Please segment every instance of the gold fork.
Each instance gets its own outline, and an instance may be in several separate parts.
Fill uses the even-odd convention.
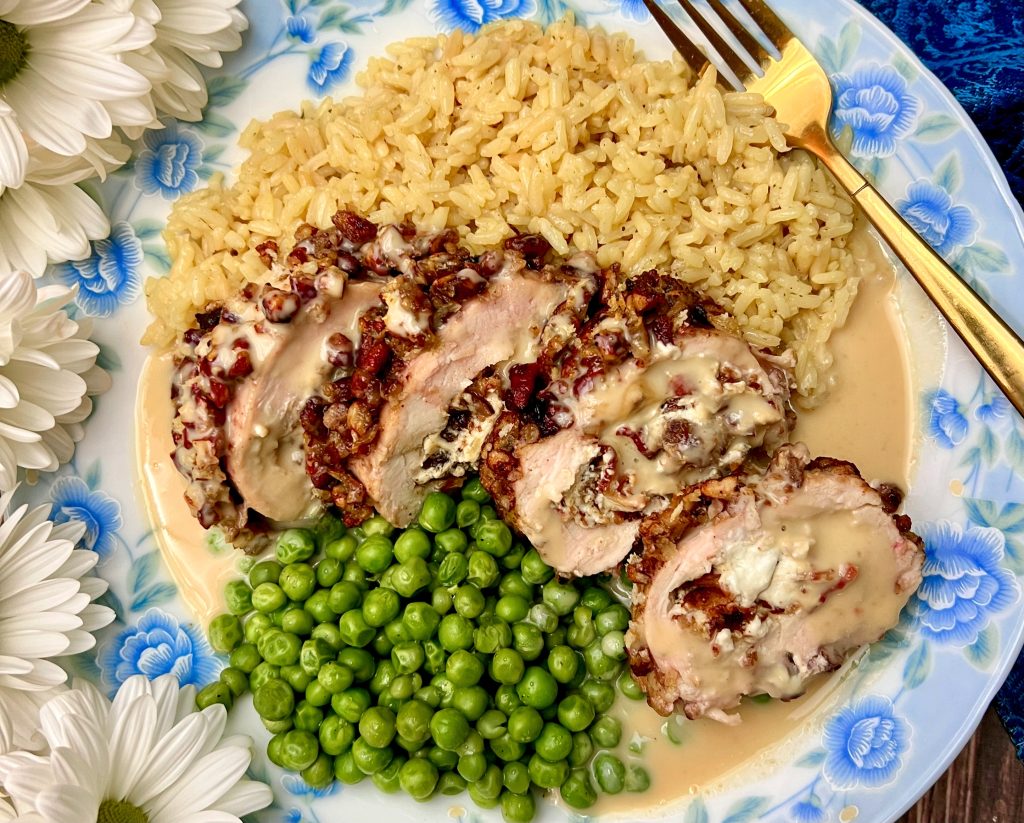
[[[1024,415],[1024,343],[939,256],[836,148],[829,135],[827,125],[833,102],[829,80],[817,60],[763,0],[738,0],[780,55],[776,60],[719,0],[705,1],[762,72],[753,71],[744,59],[718,32],[690,0],[677,0],[711,46],[749,92],[759,93],[774,110],[790,145],[804,149],[817,156],[859,205],[864,213],[1017,410]],[[676,49],[696,73],[705,69],[710,61],[654,0],[643,2]],[[733,85],[724,77],[719,78],[725,85]]]

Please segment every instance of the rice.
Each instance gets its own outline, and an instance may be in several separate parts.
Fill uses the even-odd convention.
[[[249,154],[232,186],[219,179],[176,202],[164,234],[173,262],[169,276],[146,282],[147,301],[155,318],[142,342],[163,346],[194,323],[194,313],[269,275],[254,247],[271,238],[287,253],[300,222],[327,228],[339,207],[364,213],[377,224],[409,220],[423,231],[454,227],[473,251],[495,246],[518,231],[542,234],[560,254],[573,249],[595,251],[602,266],[618,264],[629,274],[659,266],[706,292],[732,313],[751,345],[795,352],[798,392],[810,403],[826,388],[831,358],[826,344],[833,330],[844,322],[858,285],[853,256],[847,245],[853,226],[853,205],[814,161],[802,152],[789,153],[781,130],[758,95],[720,91],[713,70],[696,79],[677,54],[669,61],[647,62],[637,55],[630,37],[577,27],[568,19],[548,27],[516,20],[493,24],[475,36],[459,33],[394,43],[356,79],[364,93],[340,101],[304,102],[300,110],[248,125],[240,141]]]

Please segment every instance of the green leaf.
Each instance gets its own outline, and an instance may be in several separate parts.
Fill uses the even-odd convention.
[[[411,0],[387,0],[379,13],[380,16],[388,15],[402,11],[410,5]],[[326,2],[329,0],[316,0],[316,2]]]
[[[162,222],[151,219],[139,219],[132,223],[132,228],[136,235],[141,240],[145,240],[160,236],[163,226]]]
[[[983,461],[990,466],[993,465],[998,455],[998,440],[990,428],[985,427],[982,431],[979,447]]]
[[[823,35],[818,40],[814,50],[820,62],[828,74],[832,75],[841,73],[842,68],[842,64],[839,57],[839,49],[835,41],[828,37]]]
[[[143,251],[146,258],[156,269],[165,273],[169,271],[171,266],[171,261],[168,254],[163,248],[155,246],[151,244],[143,244]]]
[[[154,551],[147,554],[138,559],[133,565],[130,577],[130,584],[133,592],[137,593],[149,586],[153,580],[159,569],[159,557],[158,553]]]
[[[120,599],[109,587],[106,592],[96,599],[96,603],[110,608],[114,613],[116,621],[122,624],[126,623],[126,615],[124,607]]]
[[[969,520],[981,526],[992,527],[1007,533],[1017,533],[1024,532],[1024,504],[1006,503],[1001,506],[995,502],[978,498],[964,498]]]
[[[1015,574],[1019,576],[1024,576],[1024,542],[1013,536],[1009,535],[1005,535],[1005,548],[1004,563],[1007,568]]]
[[[683,823],[709,823],[709,817],[704,801],[699,798],[691,803],[688,807],[685,815],[683,819]]]
[[[998,653],[999,647],[999,635],[997,629],[989,623],[978,635],[975,641],[965,649],[965,656],[976,668],[987,670],[993,663]]]
[[[165,603],[173,599],[176,595],[177,591],[174,585],[169,583],[163,583],[151,587],[145,590],[136,596],[131,605],[132,611],[142,611],[151,607]]]
[[[115,372],[121,370],[122,363],[116,350],[107,345],[97,342],[96,344],[99,349],[96,360],[97,365],[104,370],[108,372]]]
[[[918,76],[918,71],[915,65],[911,61],[901,54],[896,54],[891,62],[892,67],[909,83],[914,82]]]
[[[980,462],[981,457],[981,453],[978,447],[974,446],[968,450],[958,464],[960,466],[973,466]]]
[[[238,76],[231,76],[217,75],[210,79],[207,87],[208,91],[208,103],[206,109],[207,117],[210,109],[226,106],[237,98],[248,85],[248,80]]]
[[[83,478],[86,484],[91,490],[95,490],[99,487],[101,479],[101,466],[99,461],[95,461],[90,467]]]
[[[843,26],[837,44],[837,50],[838,68],[842,69],[853,59],[861,40],[861,32],[860,25],[854,19]]]
[[[797,760],[793,765],[797,767],[810,768],[816,767],[823,763],[826,757],[826,752],[822,749],[814,749]]]
[[[937,142],[952,134],[958,127],[957,121],[951,116],[945,113],[937,113],[922,118],[915,132],[915,136],[924,142]]]
[[[932,663],[929,645],[923,641],[908,657],[904,667],[903,676],[903,682],[906,689],[915,689],[924,682],[930,672]]]
[[[347,9],[343,7],[334,7],[330,9],[321,17],[319,26],[320,30],[335,29],[344,33],[353,34],[360,34],[362,24],[370,20],[364,16],[349,18]]]
[[[768,798],[761,796],[755,796],[742,799],[730,806],[722,823],[747,823],[758,818],[768,804]]]
[[[233,134],[236,130],[234,124],[222,115],[211,112],[207,112],[202,120],[198,121],[194,126],[199,130],[215,137],[224,138]]]
[[[962,183],[962,175],[959,158],[956,153],[952,153],[941,163],[940,163],[933,176],[933,182],[951,195],[955,193],[960,187]]]
[[[963,248],[960,255],[962,261],[971,268],[980,271],[1004,274],[1009,274],[1009,259],[1003,251],[994,245],[983,241],[978,241],[971,245]]]
[[[204,161],[211,162],[218,160],[225,150],[227,146],[224,144],[216,144],[205,148],[203,154]]]

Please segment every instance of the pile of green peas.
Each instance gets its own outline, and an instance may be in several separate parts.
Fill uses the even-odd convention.
[[[417,800],[466,791],[481,808],[499,807],[508,823],[526,823],[536,815],[535,790],[559,790],[565,803],[582,810],[596,803],[598,792],[645,791],[651,780],[640,764],[625,764],[613,751],[623,737],[620,722],[608,713],[619,690],[632,699],[643,697],[624,665],[629,612],[602,587],[559,581],[534,549],[527,549],[498,517],[486,491],[475,477],[462,486],[460,501],[442,492],[428,495],[414,525],[399,532],[377,515],[349,531],[331,514],[311,530],[291,529],[279,535],[274,558],[252,564],[246,580],[234,580],[225,587],[227,611],[212,620],[207,631],[213,649],[230,657],[221,677],[196,695],[200,709],[219,702],[230,708],[236,698],[251,690],[255,709],[272,736],[267,755],[277,766],[296,771],[313,788],[325,787],[336,779],[350,785],[368,778],[384,792],[404,791]]]

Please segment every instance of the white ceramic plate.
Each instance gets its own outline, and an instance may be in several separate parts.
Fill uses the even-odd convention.
[[[668,47],[639,0],[392,0],[249,0],[242,5],[252,23],[244,48],[210,78],[211,104],[202,124],[169,124],[138,143],[133,162],[96,191],[115,225],[110,239],[95,244],[92,259],[53,270],[48,277],[79,285],[78,312],[96,317],[96,333],[114,388],[100,399],[72,464],[31,491],[33,498],[53,500],[55,518],[87,520],[89,545],[100,553],[118,621],[101,636],[98,652],[72,660],[74,670],[112,690],[130,674],[176,672],[183,683],[206,684],[224,663],[215,657],[180,602],[175,586],[161,564],[134,485],[130,432],[137,379],[146,353],[137,343],[147,319],[140,288],[145,277],[164,272],[169,264],[159,234],[172,200],[237,162],[238,127],[309,98],[349,90],[354,72],[390,41],[460,25],[467,28],[507,16],[531,16],[551,22],[571,7],[581,22],[631,32],[650,57],[664,56]],[[742,823],[746,821],[893,821],[939,776],[970,735],[1021,647],[1024,625],[1019,578],[1024,572],[1024,504],[1024,452],[1024,427],[956,339],[950,341],[942,369],[921,361],[912,338],[919,390],[919,458],[907,507],[927,545],[925,581],[899,628],[878,644],[785,749],[780,765],[769,770],[742,768],[722,793],[685,800],[668,818],[679,823]],[[853,127],[853,158],[950,261],[1020,328],[1024,323],[1019,270],[1024,262],[1023,218],[982,138],[950,95],[896,38],[851,0],[823,5],[806,0],[777,0],[777,9],[832,74],[837,90],[836,124]],[[499,817],[438,799],[423,807],[404,797],[381,795],[370,785],[316,792],[260,760],[253,770],[273,785],[277,804],[257,817],[276,823],[337,820],[485,820]],[[267,736],[253,716],[236,710],[236,722],[264,743]],[[904,276],[904,299],[912,303],[916,287]],[[565,819],[553,807],[542,819]]]

